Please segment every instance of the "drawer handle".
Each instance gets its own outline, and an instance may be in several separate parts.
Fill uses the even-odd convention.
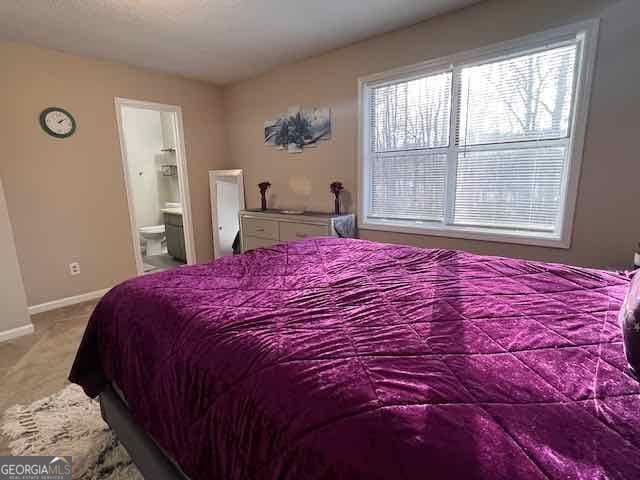
[[[256,228],[255,231],[258,232],[264,232],[264,228]]]
[[[296,233],[296,237],[299,238],[306,238],[307,236],[306,234]]]

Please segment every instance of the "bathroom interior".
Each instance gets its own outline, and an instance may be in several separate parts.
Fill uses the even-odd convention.
[[[137,229],[144,273],[150,273],[169,269],[185,264],[187,260],[186,254],[182,207],[177,165],[175,113],[123,105],[121,112],[122,125],[128,172],[128,188],[134,210],[133,215]]]

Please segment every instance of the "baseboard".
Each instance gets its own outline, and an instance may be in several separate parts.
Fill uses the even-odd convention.
[[[33,325],[30,322],[29,324],[19,327],[4,331],[0,332],[0,342],[2,342],[17,338],[26,335],[33,333],[34,329]]]
[[[34,315],[40,313],[88,301],[100,298],[106,294],[111,288],[107,288],[69,297],[60,299],[28,307],[28,311],[30,315]]]

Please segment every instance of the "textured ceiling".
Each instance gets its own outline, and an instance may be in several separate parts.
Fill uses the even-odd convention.
[[[276,66],[319,54],[378,34],[411,25],[434,15],[472,4],[478,0],[0,0],[0,38],[27,42],[72,53],[112,60],[223,84],[257,75]]]

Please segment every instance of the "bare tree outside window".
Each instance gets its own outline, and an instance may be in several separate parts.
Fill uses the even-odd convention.
[[[360,157],[361,193],[358,208],[363,228],[539,245],[567,248],[570,243],[597,42],[598,21],[584,21],[501,43],[454,54],[415,65],[363,77],[359,80],[360,102]]]
[[[455,148],[456,167],[451,223],[462,225],[544,231],[552,231],[557,223],[567,149],[565,144],[540,145],[540,141],[563,142],[569,135],[577,46],[573,44],[461,68],[457,73],[445,72],[376,87],[371,95],[371,149],[373,156],[371,167],[371,217],[444,222],[448,171],[448,149]],[[449,145],[451,115],[455,115],[456,145]],[[452,93],[458,95],[459,109],[452,111]]]
[[[576,49],[573,45],[496,62],[464,68],[461,75],[461,107],[459,137],[459,145],[473,145],[559,138],[566,137],[568,133]]]
[[[461,110],[458,140],[461,147],[487,145],[480,151],[463,153],[459,156],[454,221],[459,224],[505,226],[536,230],[554,230],[559,212],[562,178],[567,148],[535,148],[535,142],[566,138],[568,134],[576,49],[576,45],[572,45],[462,69],[461,77]],[[509,150],[503,147],[510,142],[512,146]]]
[[[377,88],[373,96],[373,111],[375,126],[375,151],[380,152],[442,147],[448,144],[451,101],[451,86],[452,76],[450,72],[444,73]]]
[[[374,92],[372,103],[374,125],[372,150],[379,153],[372,166],[372,208],[376,215],[383,217],[393,216],[406,219],[439,220],[443,219],[446,176],[446,153],[430,152],[429,149],[446,147],[449,142],[452,74],[447,72],[378,88]]]

